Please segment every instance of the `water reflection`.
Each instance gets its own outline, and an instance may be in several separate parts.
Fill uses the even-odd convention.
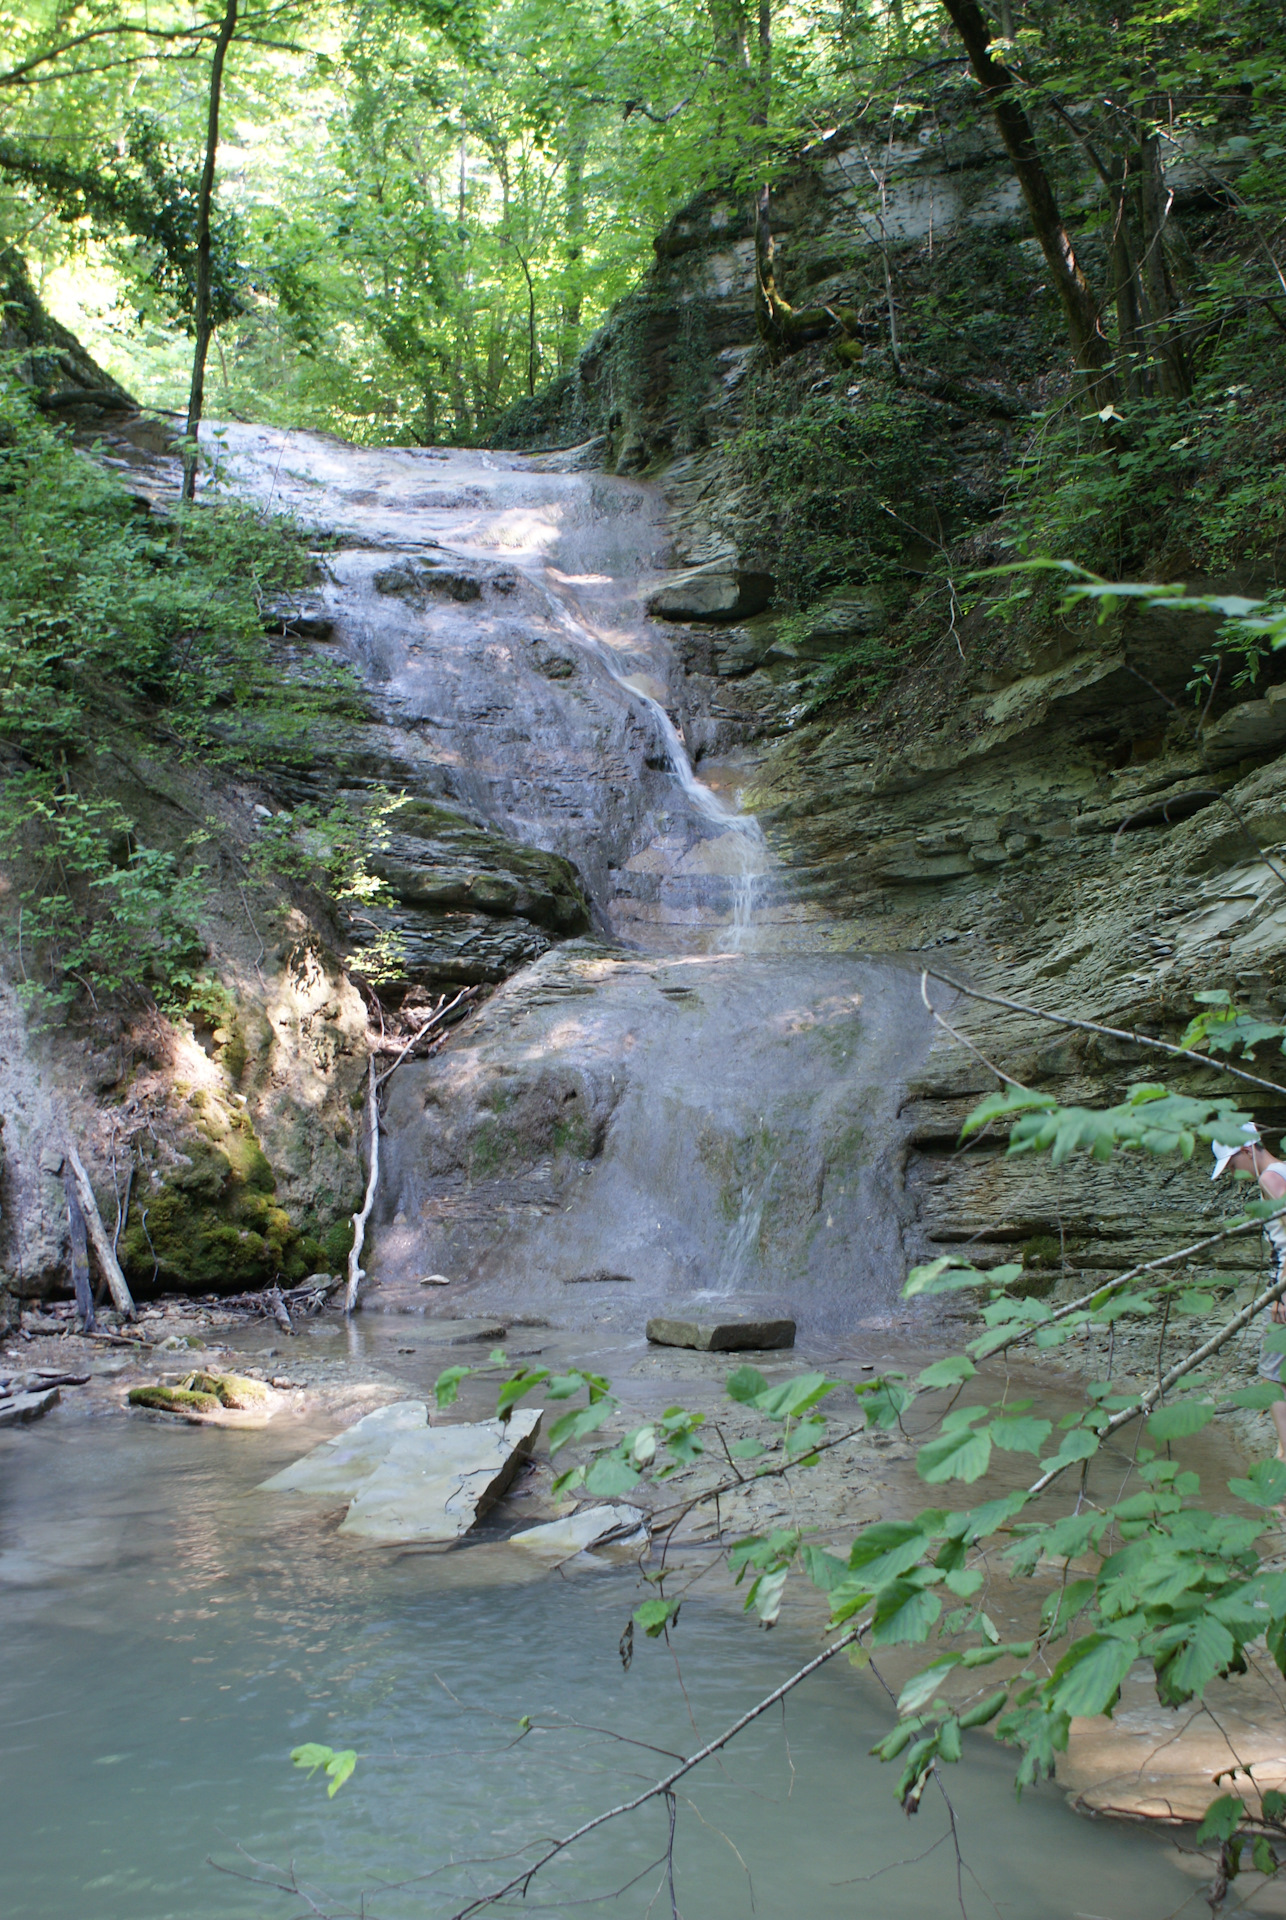
[[[15,1920],[185,1920],[216,1909],[223,1920],[295,1915],[300,1903],[213,1873],[205,1859],[245,1865],[236,1848],[298,1871],[325,1913],[364,1911],[373,1920],[424,1920],[449,1913],[540,1836],[568,1828],[655,1777],[659,1756],[615,1736],[684,1752],[718,1729],[817,1644],[788,1625],[769,1637],[712,1602],[688,1601],[671,1651],[646,1641],[623,1672],[616,1643],[639,1593],[633,1573],[542,1574],[500,1541],[437,1556],[358,1551],[335,1535],[332,1520],[253,1493],[254,1484],[299,1449],[299,1433],[174,1430],[136,1422],[103,1444],[91,1425],[24,1435],[0,1451],[8,1494],[5,1546],[19,1554],[33,1530],[52,1527],[65,1550],[40,1581],[8,1594],[0,1678],[4,1714],[5,1912]],[[691,1785],[680,1804],[676,1860],[681,1913],[709,1920],[758,1915],[911,1920],[958,1909],[944,1806],[931,1803],[909,1828],[868,1748],[885,1724],[886,1705],[868,1677],[845,1668],[823,1673]],[[1159,1837],[1079,1822],[1048,1789],[1013,1803],[1011,1758],[984,1743],[952,1782],[966,1862],[965,1911],[1015,1920],[1162,1920],[1192,1887]],[[535,1885],[527,1905],[553,1912],[655,1913],[665,1816],[655,1809],[609,1830]],[[359,1748],[357,1776],[334,1802],[287,1763],[290,1747],[306,1739]]]

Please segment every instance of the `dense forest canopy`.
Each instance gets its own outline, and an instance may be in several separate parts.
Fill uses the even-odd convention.
[[[227,66],[219,185],[222,310],[216,389],[225,407],[339,427],[360,437],[467,438],[511,399],[565,368],[592,326],[638,274],[653,233],[691,191],[744,166],[752,108],[719,43],[717,8],[563,5],[531,0],[491,7],[395,1],[390,5],[248,8],[241,13]],[[150,398],[177,400],[184,374],[173,322],[185,314],[181,251],[205,125],[207,70],[219,16],[202,8],[154,8],[142,23],[125,8],[32,6],[9,13],[0,94],[2,233],[43,268],[53,288],[98,296],[96,341]],[[790,9],[777,20],[777,121],[794,135],[839,91],[843,27]]]
[[[1121,357],[1120,390],[1189,391],[1201,342],[1262,303],[1272,326],[1285,285],[1278,236],[1283,144],[1280,10],[1259,0],[1082,6],[1015,0],[987,19],[971,1],[749,7],[744,0],[619,0],[607,7],[534,0],[370,0],[363,5],[250,4],[237,11],[226,63],[215,213],[212,408],[280,422],[329,426],[358,438],[467,440],[570,364],[594,326],[648,265],[653,236],[691,196],[713,187],[762,202],[769,303],[780,294],[771,279],[771,183],[842,122],[869,125],[874,179],[890,131],[926,137],[936,120],[995,110],[1035,218],[1077,227],[1091,259],[1047,245],[1051,291],[1062,297],[1076,354],[1086,365]],[[0,237],[31,260],[50,300],[145,398],[178,406],[185,397],[194,226],[213,51],[226,8],[164,4],[145,10],[96,2],[79,6],[31,4],[6,9],[0,92]],[[1178,158],[1209,171],[1211,196],[1236,210],[1244,242],[1187,277],[1169,234],[1166,168]]]

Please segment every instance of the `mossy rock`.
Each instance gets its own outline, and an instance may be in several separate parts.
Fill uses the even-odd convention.
[[[175,1388],[157,1385],[129,1389],[128,1400],[129,1405],[167,1412],[188,1412],[211,1413],[219,1411],[222,1403],[216,1393],[196,1391],[181,1387]]]
[[[261,1382],[245,1376],[196,1372],[185,1383],[186,1390],[199,1394],[212,1394],[223,1407],[233,1410],[246,1411],[260,1407],[271,1398],[271,1391]]]
[[[243,1291],[302,1276],[309,1266],[299,1245],[300,1236],[288,1213],[275,1200],[276,1179],[248,1118],[237,1114],[228,1115],[207,1100],[201,1106],[199,1123],[185,1130],[179,1142],[183,1160],[139,1184],[136,1203],[120,1244],[121,1261],[128,1278],[145,1294],[156,1286],[191,1292]]]

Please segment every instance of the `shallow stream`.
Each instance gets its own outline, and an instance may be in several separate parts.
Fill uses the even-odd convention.
[[[538,1572],[502,1536],[521,1520],[521,1500],[508,1501],[472,1545],[445,1554],[365,1551],[335,1534],[337,1517],[254,1489],[316,1436],[298,1423],[251,1433],[69,1417],[2,1436],[4,1632],[0,1645],[0,1706],[7,1732],[0,1782],[4,1821],[3,1909],[9,1920],[268,1920],[318,1912],[380,1920],[439,1920],[515,1869],[534,1839],[568,1830],[656,1779],[668,1751],[691,1752],[818,1648],[802,1623],[758,1632],[733,1604],[690,1599],[670,1650],[640,1637],[627,1673],[617,1643],[641,1590],[633,1567]],[[684,1787],[678,1805],[675,1869],[679,1911],[690,1920],[915,1920],[962,1911],[947,1808],[932,1792],[914,1822],[900,1814],[889,1770],[867,1754],[889,1724],[889,1703],[868,1673],[826,1668]],[[1013,1799],[1013,1756],[981,1738],[949,1781],[963,1863],[963,1910],[975,1920],[1164,1920],[1199,1890],[1161,1834],[1078,1818],[1052,1786]],[[655,1807],[612,1826],[538,1879],[521,1911],[666,1914],[664,1813]],[[307,1740],[359,1751],[357,1772],[335,1799],[289,1764],[290,1748]],[[364,1348],[391,1363],[405,1333],[388,1318],[363,1331]],[[222,1874],[210,1863],[280,1882],[293,1870],[315,1904]]]

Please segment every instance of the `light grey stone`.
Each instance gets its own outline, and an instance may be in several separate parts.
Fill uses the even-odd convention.
[[[717,620],[744,618],[760,612],[768,605],[772,587],[771,577],[765,574],[746,572],[718,565],[692,568],[672,574],[652,589],[647,598],[647,610],[654,615],[676,619]]]
[[[6,1400],[0,1400],[0,1427],[28,1423],[42,1416],[60,1400],[60,1391],[56,1386],[44,1390],[19,1393]]]
[[[612,1542],[642,1542],[647,1536],[643,1512],[635,1507],[623,1504],[588,1507],[561,1519],[529,1528],[511,1536],[510,1544],[555,1563]]]
[[[428,1427],[425,1401],[398,1402],[365,1417],[261,1485],[261,1492],[295,1492],[351,1502],[339,1531],[378,1544],[446,1544],[458,1539],[504,1491],[534,1442],[542,1417],[539,1409],[517,1409],[506,1424],[497,1420]]]
[[[543,1417],[540,1409],[516,1409],[505,1424],[497,1420],[399,1433],[382,1462],[363,1483],[338,1531],[377,1544],[448,1544],[459,1538],[504,1493],[531,1447]]]
[[[648,1321],[646,1331],[648,1341],[655,1344],[709,1351],[759,1350],[794,1347],[796,1323],[790,1318],[702,1321],[655,1317]]]
[[[263,1483],[259,1490],[269,1492],[297,1492],[321,1496],[351,1497],[384,1460],[395,1440],[407,1432],[427,1431],[428,1409],[424,1401],[397,1402],[363,1417],[351,1427],[328,1440]]]
[[[1286,702],[1264,699],[1245,702],[1233,708],[1205,730],[1202,742],[1204,758],[1210,766],[1222,766],[1243,758],[1280,749],[1286,742]]]

